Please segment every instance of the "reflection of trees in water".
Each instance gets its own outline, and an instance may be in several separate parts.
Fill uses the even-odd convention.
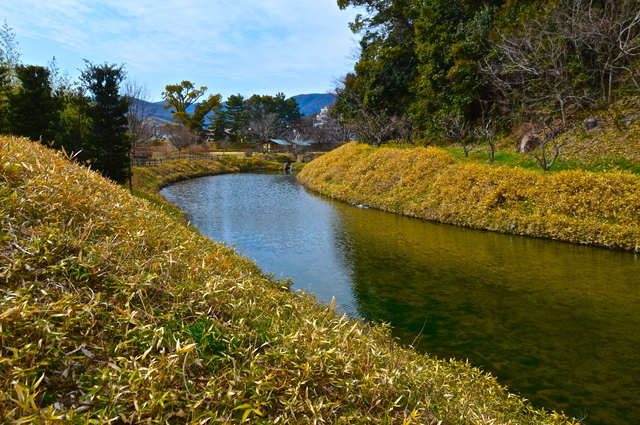
[[[473,364],[493,373],[506,384],[540,406],[577,414],[586,410],[590,419],[623,423],[631,419],[617,416],[616,410],[637,411],[640,388],[632,377],[637,376],[640,357],[636,349],[640,339],[635,330],[640,324],[640,316],[636,307],[640,297],[635,276],[640,275],[640,266],[629,254],[529,238],[505,235],[425,222],[372,210],[347,207],[338,209],[342,216],[343,230],[336,233],[336,247],[351,264],[353,280],[352,290],[360,315],[367,320],[389,322],[404,343],[417,342],[417,348],[442,358],[468,359]],[[601,402],[619,393],[634,393],[616,406]]]

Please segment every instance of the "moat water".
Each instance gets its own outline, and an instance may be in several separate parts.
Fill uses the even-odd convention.
[[[509,390],[530,400],[536,407],[556,410],[581,419],[588,425],[628,425],[640,423],[640,258],[635,254],[443,225],[341,203],[312,193],[299,185],[291,174],[231,174],[184,181],[163,189],[162,195],[185,212],[193,225],[213,240],[234,245],[239,252],[253,259],[265,272],[294,281],[293,288],[307,291],[328,304],[334,296],[339,310],[357,319],[390,323],[397,339],[433,356],[466,360],[497,377]]]

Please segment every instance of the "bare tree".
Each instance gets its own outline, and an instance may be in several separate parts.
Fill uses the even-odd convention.
[[[385,142],[395,138],[397,126],[397,120],[392,119],[383,112],[378,110],[366,110],[362,109],[358,116],[353,122],[358,137],[363,143],[373,144],[377,146],[381,146]]]
[[[345,142],[350,140],[354,137],[356,130],[354,125],[343,120],[339,118],[331,118],[326,125],[322,127],[322,131],[324,132],[325,138],[329,143],[336,144]]]
[[[4,66],[10,69],[12,69],[20,63],[20,54],[18,50],[18,43],[15,38],[15,34],[12,29],[8,26],[6,18],[0,30],[0,66]]]
[[[334,81],[336,85],[335,92],[337,98],[332,115],[345,123],[352,124],[356,137],[362,142],[379,146],[383,143],[390,140],[400,140],[404,141],[410,139],[412,126],[410,121],[400,117],[388,114],[387,111],[366,106],[362,93],[352,87],[351,83],[355,80],[355,75],[349,74],[341,79]]]
[[[288,129],[285,134],[286,134],[287,139],[306,140],[315,140],[318,134],[317,127],[314,126],[314,122],[312,117],[303,117],[293,122]]]
[[[638,73],[638,59],[640,55],[640,11],[637,0],[563,0],[544,17],[523,23],[520,28],[507,34],[500,34],[500,41],[494,44],[496,55],[482,66],[482,72],[504,101],[525,106],[532,106],[547,113],[560,115],[565,124],[570,108],[579,108],[591,105],[596,102],[598,91],[603,102],[610,102],[613,88],[623,75],[629,75],[636,86],[640,89],[640,77]]]
[[[334,147],[353,138],[354,130],[353,125],[347,122],[339,116],[333,116],[331,112],[333,105],[325,109],[316,116],[306,117],[300,120],[296,123],[295,128],[303,140],[311,140],[314,144],[324,145],[328,147]]]
[[[494,61],[486,63],[482,70],[484,74],[498,92],[510,100],[511,104],[535,105],[539,108],[548,108],[553,113],[559,113],[565,123],[567,116],[567,107],[591,103],[591,96],[587,88],[576,86],[569,71],[570,53],[566,40],[557,33],[557,27],[553,22],[540,20],[535,22],[530,22],[514,35],[501,35],[501,41],[494,46],[497,53]]]
[[[337,144],[351,140],[354,136],[356,132],[356,126],[339,116],[334,116],[332,113],[332,109],[331,107],[329,113],[325,119],[313,128],[317,129],[319,141],[324,143]]]
[[[16,72],[16,67],[19,63],[19,53],[17,48],[18,44],[15,39],[15,35],[5,19],[3,26],[0,29],[0,133],[4,133],[10,125],[8,116],[9,114],[9,100],[11,93],[15,90],[19,83]]]
[[[593,73],[598,76],[603,99],[609,102],[615,81],[622,75],[629,75],[636,87],[640,89],[637,60],[640,56],[640,8],[637,0],[602,0],[596,3],[592,0],[565,0],[565,5],[559,19],[563,24],[560,28],[564,37],[572,41],[582,52]]]
[[[152,107],[148,100],[150,97],[149,91],[145,85],[136,80],[127,79],[124,84],[123,94],[131,100],[129,111],[127,115],[128,125],[128,129],[133,141],[133,148],[135,149],[142,146],[146,143],[150,141],[154,133],[154,125],[151,120],[152,114]]]
[[[200,137],[196,133],[192,131],[186,126],[178,124],[166,124],[162,126],[162,133],[178,150],[182,150],[194,144],[198,143]]]
[[[53,91],[58,94],[74,90],[75,84],[72,80],[70,74],[66,70],[63,74],[58,66],[56,57],[54,55],[51,60],[47,62],[46,68],[49,70],[50,74],[49,80],[50,80]]]
[[[267,113],[261,116],[257,116],[249,120],[249,128],[248,133],[250,140],[259,144],[268,141],[268,140],[277,136],[281,123],[277,113]]]
[[[483,119],[482,121],[478,122],[476,127],[474,128],[474,132],[477,138],[486,141],[489,146],[490,150],[490,162],[494,162],[495,158],[496,146],[496,142],[494,137],[496,132],[496,126],[494,122],[490,119]]]
[[[445,136],[454,140],[454,142],[458,144],[462,147],[465,157],[468,157],[469,153],[479,144],[480,140],[470,129],[469,123],[460,115],[445,115],[440,120],[440,127]]]
[[[537,135],[537,143],[532,152],[532,155],[540,167],[545,171],[549,171],[560,155],[561,148],[568,142],[559,137],[562,132],[567,126],[563,123],[559,124],[555,122],[550,118],[537,117],[534,121],[534,130]]]

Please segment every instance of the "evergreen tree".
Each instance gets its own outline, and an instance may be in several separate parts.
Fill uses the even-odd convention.
[[[130,162],[131,141],[127,131],[127,115],[130,104],[129,99],[119,93],[121,83],[125,76],[124,67],[113,64],[94,65],[87,61],[87,66],[81,75],[81,80],[88,91],[90,101],[87,114],[91,121],[90,128],[91,134],[83,154],[91,167],[117,182],[122,183],[127,179]]]
[[[411,109],[413,119],[418,125],[418,129],[432,135],[440,130],[439,122],[450,116],[457,116],[466,121],[476,121],[482,114],[481,103],[484,97],[483,91],[485,82],[480,71],[480,62],[488,55],[490,47],[489,38],[496,6],[491,4],[496,2],[471,2],[467,0],[440,0],[431,2],[420,8],[416,25],[416,56],[419,64],[418,73],[414,88],[416,97]]]
[[[70,153],[72,152],[77,153],[89,146],[88,141],[90,139],[91,127],[91,121],[88,115],[89,105],[89,99],[85,96],[83,87],[66,87],[55,94],[60,100],[62,107],[60,114],[60,132],[55,143]],[[80,159],[83,157],[81,153]]]
[[[47,68],[41,66],[27,65],[29,66],[20,65],[16,66],[16,74],[20,82],[19,88],[9,95],[10,117],[9,127],[12,134],[27,137],[35,141],[40,140],[46,144],[52,143],[59,129],[59,114],[60,108],[58,100],[53,93],[50,82],[50,74]]]
[[[360,56],[355,66],[355,79],[350,75],[348,84],[343,84],[339,89],[338,102],[345,106],[349,105],[349,113],[354,122],[366,123],[374,116],[388,120],[406,116],[409,108],[413,101],[413,83],[417,74],[417,62],[415,52],[415,22],[419,7],[414,0],[381,1],[377,0],[338,0],[339,8],[344,9],[349,6],[365,7],[368,12],[366,16],[358,15],[350,26],[353,32],[363,35],[360,44]]]
[[[247,133],[254,143],[260,143],[271,138],[280,138],[285,137],[287,131],[291,129],[293,122],[303,116],[299,109],[299,105],[294,98],[287,99],[283,93],[279,93],[275,96],[265,95],[252,95],[245,103],[245,112],[247,120]]]
[[[245,102],[245,111],[250,120],[258,120],[270,114],[276,114],[278,121],[278,125],[282,131],[294,121],[304,116],[300,111],[298,102],[293,98],[286,99],[284,93],[279,93],[275,96],[265,95],[253,95]]]
[[[242,95],[238,94],[229,96],[223,107],[215,112],[211,120],[211,127],[214,131],[217,139],[222,140],[228,138],[231,143],[235,142],[242,141],[243,135],[246,131],[247,119],[245,108],[245,100]]]

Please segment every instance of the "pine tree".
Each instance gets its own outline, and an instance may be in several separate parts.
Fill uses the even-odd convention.
[[[9,95],[10,115],[9,129],[12,134],[27,137],[35,141],[40,140],[44,143],[52,143],[59,128],[60,104],[53,93],[50,82],[50,74],[46,67],[30,65],[18,65],[15,70],[20,83],[19,88]]]
[[[85,87],[90,93],[90,105],[88,109],[88,115],[91,121],[91,134],[85,150],[86,159],[92,168],[100,172],[106,177],[120,183],[126,181],[129,173],[131,141],[127,131],[127,118],[130,102],[128,98],[119,94],[120,84],[124,80],[125,74],[123,66],[112,64],[94,65],[87,61],[87,68],[82,72],[81,79]]]

